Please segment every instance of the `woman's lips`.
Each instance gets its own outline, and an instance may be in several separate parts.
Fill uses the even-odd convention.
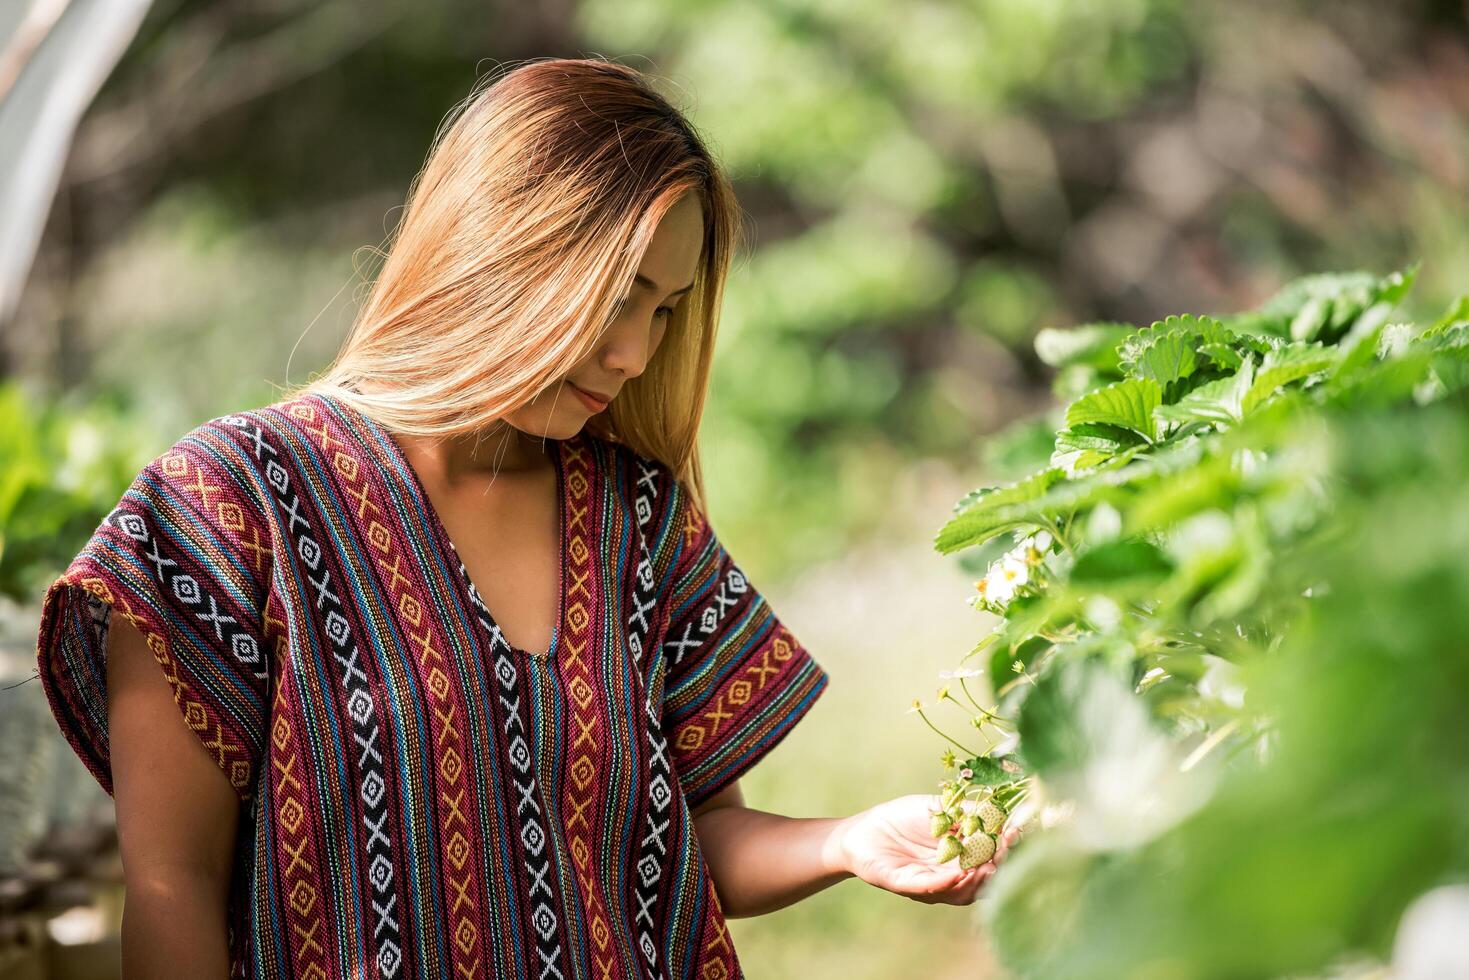
[[[567,382],[586,407],[594,413],[598,413],[604,410],[610,402],[593,395],[582,389],[573,383]]]

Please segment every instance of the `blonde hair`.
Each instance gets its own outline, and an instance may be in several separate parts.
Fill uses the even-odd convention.
[[[629,379],[608,409],[590,418],[586,429],[666,464],[704,506],[704,490],[697,447],[725,278],[742,233],[733,189],[690,123],[635,69],[602,59],[545,59],[526,62],[497,78],[487,75],[445,121],[412,185],[382,265],[337,357],[320,375],[291,392],[325,391],[396,432],[425,436],[470,434],[515,411],[589,353],[632,285],[641,257],[666,210],[690,190],[700,196],[705,222],[702,254],[692,289],[670,319],[658,349],[640,376]]]

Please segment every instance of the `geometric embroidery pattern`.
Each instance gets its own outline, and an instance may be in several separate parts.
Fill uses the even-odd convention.
[[[512,649],[497,627],[489,618],[488,610],[460,560],[458,567],[496,656],[494,674],[500,686],[498,698],[505,715],[504,732],[508,740],[507,757],[514,772],[516,813],[520,822],[520,841],[523,846],[523,862],[531,884],[524,897],[531,904],[529,928],[536,939],[539,977],[563,978],[559,918],[553,904],[556,897],[549,884],[552,867],[551,853],[532,756],[526,737],[527,731],[518,685],[519,675]]]
[[[589,951],[599,979],[611,976],[616,960],[611,950],[604,898],[600,893],[592,855],[604,850],[592,837],[593,829],[587,815],[599,801],[595,787],[601,782],[598,765],[602,752],[603,724],[602,707],[593,696],[597,681],[590,658],[597,655],[592,615],[598,604],[590,586],[598,568],[593,551],[591,450],[579,440],[557,442],[558,471],[564,484],[564,522],[566,574],[565,629],[553,651],[559,659],[559,671],[569,696],[567,708],[569,717],[568,776],[560,791],[566,842],[581,889],[581,895],[595,949]]]
[[[451,956],[456,976],[473,979],[482,973],[481,907],[475,867],[469,863],[470,837],[476,833],[463,808],[468,779],[463,762],[469,751],[456,720],[460,711],[447,676],[451,668],[441,653],[442,644],[415,597],[425,591],[413,563],[407,559],[397,537],[376,521],[382,511],[362,485],[366,475],[355,458],[335,448],[338,442],[328,431],[326,418],[318,418],[313,405],[298,401],[288,407],[293,417],[318,424],[315,437],[332,459],[334,472],[344,481],[357,518],[377,530],[367,540],[393,606],[402,614],[420,676],[425,678],[426,705],[438,778],[442,780],[439,798],[443,822],[438,835],[443,870],[450,895],[448,915],[453,924]],[[371,745],[358,742],[362,754],[376,754]]]
[[[372,892],[369,900],[376,968],[383,977],[394,979],[403,963],[400,928],[396,915],[395,870],[387,786],[390,776],[384,762],[378,710],[339,596],[333,588],[331,574],[320,543],[313,535],[285,465],[260,428],[242,415],[227,415],[221,419],[245,433],[283,514],[287,515],[287,528],[311,591],[311,597],[331,647],[328,670],[336,673],[343,707],[352,727],[352,737],[359,749],[357,795],[363,805],[361,842],[364,864]]]
[[[673,778],[669,765],[666,741],[661,730],[661,711],[654,704],[650,690],[642,705],[649,764],[644,827],[634,871],[638,945],[644,959],[646,975],[654,980],[663,980],[664,974],[659,962],[656,935],[659,930],[652,913],[659,894],[660,882],[668,860],[667,838],[673,797]],[[631,611],[627,624],[627,646],[639,662],[651,626],[649,616],[654,605],[655,584],[652,559],[645,534],[657,499],[656,471],[644,460],[639,460],[634,499],[639,560],[635,574]]]

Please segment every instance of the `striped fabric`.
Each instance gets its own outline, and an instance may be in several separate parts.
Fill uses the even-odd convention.
[[[546,655],[512,648],[495,624],[417,476],[387,431],[331,395],[311,393],[199,425],[143,470],[44,599],[38,638],[39,672],[57,722],[103,787],[111,790],[105,695],[105,636],[111,617],[120,614],[143,633],[170,683],[183,718],[215,759],[242,801],[241,841],[229,911],[232,976],[278,978],[734,978],[742,975],[689,812],[749,769],[785,736],[825,689],[829,678],[732,561],[680,481],[662,464],[586,432],[549,444],[560,500],[560,616]]]

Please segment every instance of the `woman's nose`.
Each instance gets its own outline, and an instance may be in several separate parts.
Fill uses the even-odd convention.
[[[619,372],[627,379],[636,377],[644,371],[650,356],[651,329],[646,322],[611,332],[602,353],[601,363],[606,370]]]

